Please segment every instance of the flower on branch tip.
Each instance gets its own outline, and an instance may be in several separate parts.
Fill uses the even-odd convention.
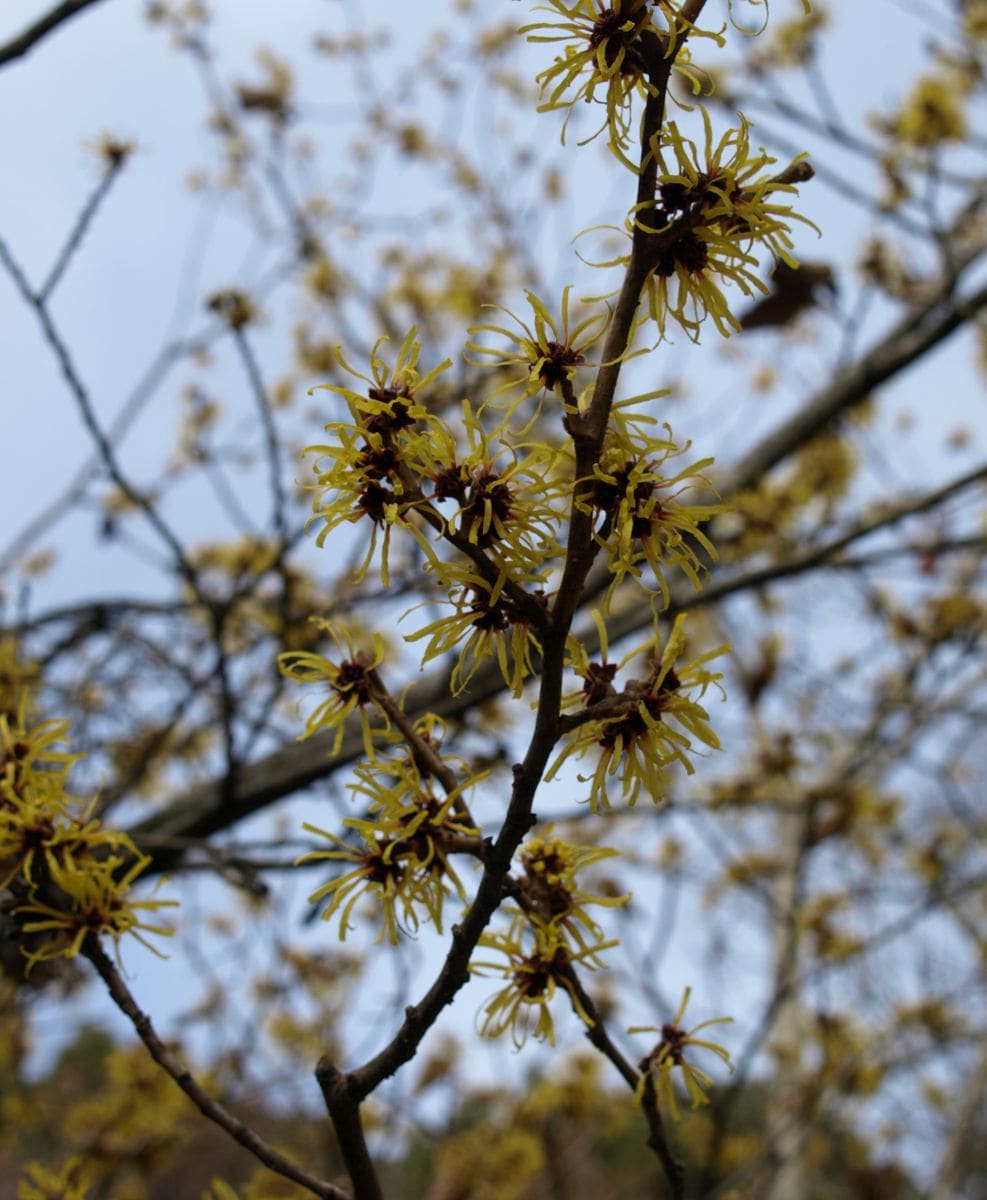
[[[419,441],[410,465],[419,479],[427,482],[429,503],[440,518],[437,522],[449,541],[468,557],[481,550],[485,558],[517,580],[541,578],[547,561],[562,553],[555,534],[565,512],[571,487],[560,472],[558,452],[544,444],[522,444],[504,439],[502,429],[491,433],[486,431],[467,400],[461,406],[462,422],[455,432],[448,425],[436,423]],[[448,568],[433,553],[428,566],[442,577]]]
[[[496,305],[488,306],[506,313],[519,326],[517,330],[493,324],[480,324],[469,328],[469,335],[491,334],[505,341],[506,345],[488,345],[474,340],[467,343],[467,350],[476,357],[468,360],[477,365],[504,371],[507,377],[485,402],[493,405],[502,394],[508,395],[507,410],[511,414],[522,401],[543,390],[556,393],[565,405],[575,408],[579,402],[573,386],[579,368],[600,366],[587,360],[586,353],[604,334],[610,322],[612,311],[592,311],[574,324],[570,315],[570,285],[563,290],[558,321],[550,312],[544,302],[528,289],[525,294],[534,316],[530,325],[513,313]],[[537,410],[525,429],[537,418]]]
[[[206,308],[222,319],[233,331],[240,331],[258,319],[258,312],[254,301],[248,292],[235,288],[218,289],[206,299]]]
[[[514,920],[506,933],[485,932],[477,945],[502,954],[507,962],[472,962],[469,971],[479,975],[493,973],[507,980],[506,984],[487,1001],[481,1011],[480,1031],[484,1036],[497,1037],[509,1030],[516,1047],[520,1049],[529,1034],[555,1045],[555,1031],[550,1005],[559,986],[568,993],[574,1012],[590,1027],[592,1023],[575,990],[572,968],[578,962],[591,969],[598,964],[597,954],[615,945],[615,941],[597,942],[584,949],[573,950],[566,942],[565,933],[560,926],[530,916]]]
[[[338,755],[344,736],[346,719],[355,712],[360,718],[365,753],[370,760],[374,757],[373,730],[370,724],[370,710],[374,707],[372,673],[384,661],[385,645],[381,634],[374,634],[371,654],[357,647],[351,634],[323,618],[312,618],[314,624],[329,633],[339,652],[339,660],[335,662],[319,653],[307,651],[289,651],[279,655],[278,663],[281,674],[302,684],[314,684],[326,687],[329,693],[309,714],[300,741],[322,730],[336,730],[329,756]],[[385,719],[385,731],[389,726]]]
[[[732,1022],[732,1017],[720,1017],[709,1019],[686,1031],[679,1026],[691,995],[691,988],[686,987],[676,1015],[659,1029],[652,1026],[638,1026],[629,1028],[631,1033],[660,1032],[661,1040],[638,1064],[642,1073],[640,1088],[650,1080],[660,1105],[678,1119],[679,1112],[672,1075],[677,1070],[682,1075],[693,1109],[707,1103],[707,1093],[712,1084],[711,1076],[684,1058],[685,1052],[690,1047],[708,1050],[718,1056],[732,1072],[729,1052],[717,1043],[696,1037],[699,1032],[713,1025]]]
[[[16,792],[22,789],[28,780],[54,777],[63,782],[70,766],[84,755],[58,748],[68,742],[69,722],[63,718],[35,722],[28,718],[30,694],[25,691],[20,695],[15,710],[8,712],[0,711],[0,789]]]
[[[531,43],[563,43],[563,51],[537,78],[543,98],[538,111],[567,110],[562,132],[563,143],[567,125],[577,102],[598,103],[606,109],[602,124],[584,141],[591,141],[606,129],[609,148],[619,160],[635,172],[638,168],[627,156],[632,140],[634,98],[644,99],[658,94],[658,76],[674,68],[683,71],[697,91],[700,84],[689,65],[683,42],[688,35],[706,36],[722,46],[723,39],[720,33],[698,29],[680,13],[680,0],[615,0],[609,7],[600,0],[579,0],[575,3],[551,0],[535,9],[555,18],[533,23],[519,29]]]
[[[177,901],[152,899],[130,900],[127,895],[135,879],[152,860],[137,854],[130,866],[122,873],[119,858],[91,859],[71,859],[50,865],[43,899],[39,891],[32,891],[25,903],[14,910],[25,933],[46,935],[35,948],[25,950],[28,971],[37,962],[61,957],[72,958],[80,952],[88,935],[109,935],[118,943],[122,936],[129,933],[159,957],[164,957],[142,934],[169,936],[174,932],[167,926],[147,924],[142,919],[142,912],[156,912],[165,907],[177,907]],[[121,843],[126,835],[116,834]]]
[[[0,713],[10,718],[19,713],[19,722],[23,724],[32,694],[32,689],[37,682],[41,670],[36,663],[24,660],[21,655],[18,639],[10,634],[1,634],[0,639]]]
[[[66,794],[61,779],[42,775],[17,792],[0,789],[0,888],[6,887],[17,877],[30,887],[46,885],[52,870],[73,861],[91,860],[114,851],[136,856],[136,849],[126,835],[102,828],[99,821],[91,818],[95,798],[76,815],[71,811],[79,802]]]
[[[92,816],[95,798],[85,805],[66,791],[67,772],[79,755],[57,748],[67,740],[68,722],[62,719],[30,722],[31,695],[23,691],[15,709],[0,710],[0,888],[9,888],[18,903],[13,907],[29,972],[37,962],[78,955],[89,935],[109,934],[116,942],[128,932],[157,954],[140,932],[168,935],[171,929],[144,923],[141,912],[174,906],[176,902],[150,899],[135,902],[127,897],[133,882],[149,862],[127,835],[103,828]]]
[[[329,859],[352,865],[309,895],[309,903],[330,900],[322,914],[324,921],[339,916],[341,941],[346,938],[354,908],[361,899],[368,896],[383,912],[381,937],[397,945],[399,929],[414,935],[424,915],[441,932],[444,899],[454,891],[465,904],[466,892],[448,857],[451,852],[479,853],[479,830],[458,810],[464,792],[485,778],[485,773],[472,777],[440,799],[412,761],[393,759],[359,765],[352,792],[367,803],[369,818],[346,818],[342,824],[356,832],[359,842],[351,843],[308,823],[303,828],[328,839],[335,849],[309,853],[298,860],[300,864]]]
[[[346,400],[355,421],[364,429],[394,434],[411,427],[418,421],[427,419],[429,410],[420,395],[453,363],[447,358],[423,375],[418,366],[422,348],[417,336],[417,327],[412,326],[401,344],[392,367],[383,356],[382,349],[389,340],[386,336],[379,338],[372,349],[369,376],[350,365],[339,346],[334,349],[334,356],[340,367],[348,374],[368,384],[366,391],[357,391],[349,387],[325,384],[317,386],[310,391],[324,390],[340,395]]]
[[[964,97],[954,81],[945,75],[923,75],[915,83],[894,117],[882,123],[882,128],[901,144],[919,149],[937,149],[947,142],[960,142],[968,136],[969,124]]]
[[[116,171],[123,167],[135,152],[137,148],[134,141],[118,137],[108,132],[103,132],[96,141],[87,145],[87,149],[93,152],[101,161],[104,168],[108,173]]]
[[[564,706],[582,705],[580,710],[559,719],[565,743],[544,778],[551,780],[569,758],[580,760],[588,754],[597,756],[593,774],[576,776],[580,782],[590,784],[589,802],[594,812],[610,807],[608,784],[615,777],[619,780],[621,799],[633,806],[642,789],[658,804],[664,797],[666,767],[678,762],[690,775],[695,771],[691,758],[698,753],[695,742],[716,750],[720,743],[709,723],[709,715],[700,702],[711,685],[720,688],[721,674],[708,671],[705,664],[729,649],[722,645],[682,665],[679,661],[685,646],[685,614],[678,614],[663,648],[658,628],[646,642],[630,651],[611,673],[606,662],[605,632],[602,636],[602,663],[593,663],[580,643],[570,640],[570,654],[575,672],[584,682],[581,690],[563,697]],[[644,677],[630,680],[619,693],[610,681],[630,662],[643,655],[650,668]],[[603,629],[602,617],[595,613],[598,627]]]

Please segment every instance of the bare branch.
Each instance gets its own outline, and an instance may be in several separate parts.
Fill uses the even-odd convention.
[[[965,299],[953,299],[956,278],[952,274],[940,283],[935,293],[910,310],[889,333],[868,352],[838,375],[834,381],[811,398],[791,417],[764,438],[717,482],[721,492],[728,495],[752,485],[773,467],[809,441],[837,417],[868,398],[876,388],[898,375],[970,321],[987,306],[987,286],[982,286]]]
[[[206,1093],[188,1069],[172,1053],[154,1030],[151,1020],[141,1009],[118,971],[93,934],[89,934],[82,950],[104,982],[113,1001],[131,1023],[152,1057],[174,1080],[207,1119],[215,1123],[271,1170],[297,1183],[324,1200],[349,1200],[347,1193],[298,1167]]]
[[[27,54],[35,45],[61,25],[100,0],[63,0],[63,2],[43,16],[21,33],[0,47],[0,67]]]

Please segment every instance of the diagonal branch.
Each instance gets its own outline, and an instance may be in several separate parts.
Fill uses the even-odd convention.
[[[156,1033],[150,1019],[140,1008],[119,972],[94,935],[89,934],[82,950],[105,984],[113,1001],[131,1023],[152,1057],[189,1097],[204,1116],[215,1123],[271,1170],[298,1184],[323,1200],[349,1200],[347,1193],[327,1182],[313,1176],[284,1156],[214,1099],[209,1096],[187,1068],[176,1057]]]
[[[980,287],[965,299],[952,298],[956,280],[951,275],[942,281],[934,294],[910,311],[868,352],[837,375],[833,382],[818,392],[791,417],[762,439],[717,483],[720,493],[727,495],[749,487],[780,462],[809,441],[841,414],[868,398],[875,389],[898,375],[971,320],[987,306],[987,285]]]
[[[88,7],[100,0],[64,0],[18,35],[0,46],[0,66],[24,56],[40,41],[64,23]]]

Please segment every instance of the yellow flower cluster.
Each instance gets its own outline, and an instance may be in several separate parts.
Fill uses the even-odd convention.
[[[370,724],[370,714],[375,711],[372,701],[372,673],[384,659],[384,642],[380,635],[372,636],[373,653],[357,648],[353,635],[338,625],[319,618],[313,618],[313,625],[329,634],[340,652],[339,662],[335,662],[315,651],[290,651],[280,655],[279,664],[282,674],[302,684],[317,684],[327,688],[327,696],[312,711],[306,721],[303,739],[323,730],[335,730],[331,753],[332,757],[339,753],[345,730],[345,723],[350,714],[358,714],[361,724],[365,751],[369,760],[374,757],[373,730]]]
[[[520,1049],[529,1034],[552,1045],[556,1042],[551,1002],[560,987],[566,992],[577,1015],[589,1026],[593,1022],[577,995],[571,969],[580,962],[591,969],[596,965],[594,954],[618,944],[615,940],[601,942],[589,950],[571,950],[559,926],[523,920],[505,933],[484,933],[479,945],[502,954],[507,961],[480,961],[471,963],[471,972],[482,975],[489,972],[502,975],[508,982],[483,1006],[480,1030],[486,1036],[497,1037],[509,1030],[516,1046]]]
[[[61,749],[68,735],[68,721],[34,719],[30,680],[36,673],[18,664],[16,646],[9,638],[0,643],[0,886],[12,891],[28,971],[38,962],[78,955],[88,935],[108,935],[117,941],[128,932],[154,951],[142,934],[169,934],[169,928],[145,923],[143,915],[176,903],[154,899],[132,900],[129,895],[132,884],[149,861],[126,835],[106,829],[92,815],[94,801],[85,804],[66,792],[67,774],[78,756]]]
[[[605,627],[601,617],[596,614],[601,637],[602,662],[591,662],[583,647],[572,640],[573,669],[583,682],[582,689],[565,697],[563,703],[579,710],[562,718],[563,747],[545,777],[552,780],[571,757],[579,761],[588,754],[596,759],[591,775],[578,775],[580,783],[590,783],[589,802],[595,812],[611,807],[609,788],[614,777],[619,782],[621,798],[633,806],[643,789],[657,804],[664,797],[666,768],[676,762],[691,774],[694,770],[691,758],[697,751],[696,743],[718,750],[719,741],[700,702],[710,687],[719,687],[720,674],[707,671],[705,664],[727,651],[727,646],[718,647],[683,664],[679,661],[685,647],[685,614],[679,614],[663,647],[659,630],[617,664],[607,663]],[[643,675],[628,681],[618,693],[612,681],[628,663],[641,657],[646,670]]]
[[[905,98],[898,113],[889,124],[889,131],[904,144],[923,149],[935,148],[946,142],[962,141],[967,134],[968,126],[963,97],[955,82],[944,76],[927,75],[919,79]]]
[[[724,337],[740,328],[722,287],[733,283],[746,297],[767,290],[757,273],[759,252],[767,251],[772,259],[797,268],[790,228],[795,221],[816,229],[812,222],[778,199],[796,192],[796,185],[813,174],[803,154],[792,161],[784,171],[774,174],[766,169],[777,161],[762,149],[751,148],[749,123],[741,117],[739,124],[716,138],[708,112],[702,109],[703,138],[701,146],[685,134],[675,121],[668,121],[652,139],[652,149],[659,168],[656,198],[634,205],[625,226],[630,236],[644,237],[649,271],[646,286],[649,316],[663,338],[671,319],[695,342],[707,316]],[[601,265],[626,264],[627,255]]]
[[[658,422],[642,415],[627,416],[626,402],[615,409],[600,460],[595,464],[589,503],[581,503],[597,516],[596,541],[604,549],[612,580],[603,605],[608,610],[615,590],[628,579],[632,579],[647,591],[656,593],[665,608],[671,600],[666,575],[671,568],[678,568],[699,591],[717,554],[702,527],[724,509],[716,504],[686,504],[683,498],[692,490],[709,493],[713,489],[701,471],[712,465],[712,458],[678,469],[667,465],[689,449],[674,442],[669,425],[663,425],[664,436],[654,436],[646,430]]]
[[[328,389],[346,398],[351,420],[327,424],[332,441],[315,447],[314,519],[322,522],[318,544],[344,523],[360,522],[369,528],[366,554],[355,578],[363,578],[380,544],[382,585],[390,584],[388,556],[392,529],[399,529],[414,538],[423,554],[425,569],[445,595],[452,612],[417,631],[411,638],[427,638],[424,662],[458,646],[459,656],[455,685],[463,688],[481,662],[494,657],[515,694],[534,669],[533,654],[540,652],[537,631],[546,621],[543,588],[560,548],[557,538],[568,492],[558,450],[510,435],[505,418],[490,430],[470,403],[463,400],[458,423],[446,422],[428,403],[429,388],[449,362],[421,376],[417,368],[421,347],[413,327],[402,344],[392,369],[383,358],[383,340],[374,349],[369,377],[340,362],[351,374],[369,384],[365,394],[339,385]],[[283,669],[297,677],[320,670],[312,654],[282,660]]]
[[[792,225],[807,222],[785,201],[813,171],[801,156],[775,174],[773,157],[752,145],[747,121],[716,135],[708,112],[667,120],[668,81],[677,70],[697,96],[705,86],[684,45],[698,35],[721,45],[725,31],[698,30],[689,16],[703,7],[670,0],[548,0],[537,9],[547,17],[522,28],[531,42],[557,45],[561,51],[539,76],[543,110],[562,110],[567,124],[579,102],[599,105],[610,151],[639,175],[637,199],[624,224],[630,252],[602,265],[627,268],[618,301],[574,300],[567,286],[556,309],[527,291],[527,312],[472,325],[466,361],[490,373],[487,394],[454,402],[445,360],[427,371],[414,327],[390,361],[383,338],[374,346],[366,375],[335,350],[332,363],[359,382],[328,386],[347,406],[346,418],[327,424],[328,441],[312,447],[318,544],[348,524],[365,530],[357,582],[376,564],[384,588],[393,572],[392,538],[407,537],[423,573],[430,619],[404,636],[422,644],[421,662],[445,659],[453,692],[467,689],[481,668],[492,663],[515,698],[544,670],[536,749],[546,782],[589,759],[589,773],[575,775],[594,813],[618,798],[633,805],[643,790],[659,803],[671,766],[692,773],[695,755],[719,747],[703,699],[722,677],[707,665],[727,647],[686,654],[685,614],[663,631],[658,615],[670,606],[673,571],[701,589],[717,556],[706,529],[722,509],[705,474],[712,461],[682,462],[689,447],[643,410],[661,391],[622,400],[615,394],[620,368],[637,353],[641,324],[652,321],[661,340],[674,324],[695,341],[706,318],[725,336],[738,327],[725,291],[757,292],[765,257],[794,268]],[[316,622],[336,639],[337,655],[299,648],[280,657],[284,675],[324,689],[304,729],[332,733],[332,753],[341,752],[345,727],[360,722],[365,754],[350,788],[364,815],[343,821],[348,837],[307,825],[332,846],[302,860],[333,862],[338,870],[310,895],[345,938],[360,902],[367,898],[382,917],[381,937],[393,943],[429,920],[441,931],[445,899],[468,906],[470,897],[451,862],[456,854],[495,864],[503,844],[486,838],[471,816],[466,797],[486,776],[442,752],[442,727],[434,716],[414,724],[382,684],[385,644],[347,637],[338,627]],[[506,929],[484,931],[477,944],[497,957],[470,963],[473,973],[497,975],[502,984],[481,1011],[482,1032],[555,1040],[551,1001],[560,989],[584,1023],[597,1018],[575,968],[597,969],[612,944],[592,910],[624,903],[611,889],[589,890],[578,876],[615,852],[573,845],[546,832],[514,850],[518,873],[496,876],[508,903]],[[678,1027],[686,1000],[640,1068],[643,1080],[675,1111],[670,1072],[680,1069],[694,1103],[703,1096],[709,1078],[682,1057],[688,1045],[727,1052]],[[616,663],[608,661],[606,620],[629,584],[644,589],[654,614],[651,635]],[[604,567],[596,611],[598,654],[572,633],[573,616],[595,567]],[[767,0],[730,0],[729,19],[767,18]],[[575,677],[572,691],[548,670]],[[634,140],[641,142],[639,164],[629,158]]]
[[[435,794],[434,782],[407,751],[360,764],[351,791],[369,815],[344,819],[343,825],[356,833],[356,840],[347,841],[328,831],[306,824],[305,829],[329,840],[334,849],[313,851],[298,861],[308,863],[326,860],[342,862],[344,870],[308,896],[311,904],[329,900],[322,912],[323,920],[339,919],[341,940],[345,940],[354,908],[361,899],[369,898],[384,916],[380,936],[397,945],[399,930],[413,934],[425,918],[442,932],[444,899],[453,891],[464,904],[467,895],[450,859],[451,853],[480,854],[480,836],[465,808],[462,797],[484,779],[484,772],[467,777],[461,786],[440,797]],[[419,730],[420,735],[438,745],[436,720],[427,720]]]
[[[26,1176],[18,1185],[17,1200],[87,1200],[89,1189],[86,1180],[86,1173],[81,1159],[71,1158],[59,1170],[53,1171],[36,1162],[29,1163],[25,1171]]]
[[[544,99],[538,111],[566,110],[563,133],[578,102],[601,104],[605,110],[604,121],[586,141],[606,130],[610,149],[629,169],[638,170],[627,154],[634,135],[633,103],[658,92],[657,78],[665,61],[672,56],[672,68],[686,76],[695,92],[701,89],[700,77],[691,66],[687,50],[681,44],[687,36],[702,36],[722,44],[722,33],[700,29],[681,15],[680,0],[616,0],[610,7],[592,0],[567,3],[562,0],[553,0],[538,8],[554,18],[524,26],[518,31],[535,43],[561,43],[564,51],[537,77]]]
[[[505,961],[479,961],[471,964],[471,971],[479,975],[495,973],[507,981],[484,1005],[481,1032],[495,1037],[509,1029],[516,1045],[521,1046],[529,1034],[554,1045],[554,1023],[550,1004],[559,987],[567,992],[575,1012],[588,1026],[594,1024],[580,998],[572,970],[575,963],[593,971],[603,965],[600,954],[618,942],[606,939],[602,928],[588,910],[589,906],[620,907],[629,901],[628,895],[596,895],[586,892],[577,877],[579,872],[618,855],[612,848],[576,846],[552,835],[550,829],[542,836],[528,839],[519,855],[522,874],[512,882],[520,905],[506,910],[513,916],[506,931],[485,933],[478,944],[500,954]]]

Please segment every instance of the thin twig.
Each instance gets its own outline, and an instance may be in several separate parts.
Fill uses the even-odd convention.
[[[303,1187],[324,1200],[350,1200],[348,1194],[335,1186],[312,1175],[288,1159],[206,1093],[191,1073],[168,1048],[155,1031],[149,1017],[140,1008],[119,972],[94,935],[89,934],[81,951],[92,964],[104,982],[113,1001],[131,1023],[152,1057],[188,1096],[204,1116],[215,1123],[271,1170]]]
[[[55,356],[64,379],[75,399],[83,421],[98,449],[102,461],[111,479],[132,504],[143,512],[152,526],[171,551],[181,575],[198,595],[197,576],[178,540],[146,495],[136,490],[123,473],[114,449],[98,420],[89,394],[79,375],[67,346],[56,327],[47,307],[41,297],[32,290],[24,273],[12,255],[4,240],[0,237],[0,259],[24,300],[35,313],[44,337]]]
[[[232,330],[233,338],[249,381],[258,409],[264,431],[273,505],[272,522],[277,537],[279,557],[283,550],[288,536],[286,512],[286,497],[282,473],[280,441],[271,406],[264,384],[260,368],[243,328],[233,325]]]
[[[36,21],[20,34],[0,46],[0,66],[25,55],[41,40],[71,18],[100,0],[63,0],[63,2]]]
[[[70,263],[72,257],[80,245],[100,206],[121,172],[127,157],[123,156],[109,161],[98,183],[80,213],[62,249],[59,253],[48,275],[38,291],[37,298],[41,304],[46,303]]]
[[[570,965],[564,973],[567,988],[573,998],[574,1011],[579,1006],[590,1020],[586,1033],[587,1038],[596,1049],[613,1064],[633,1092],[637,1093],[640,1087],[640,1102],[649,1131],[648,1144],[658,1158],[666,1177],[673,1200],[684,1200],[685,1177],[683,1164],[674,1156],[669,1143],[652,1078],[649,1073],[642,1082],[641,1075],[625,1057],[609,1036],[603,1018],[591,996],[585,989],[575,969]]]

